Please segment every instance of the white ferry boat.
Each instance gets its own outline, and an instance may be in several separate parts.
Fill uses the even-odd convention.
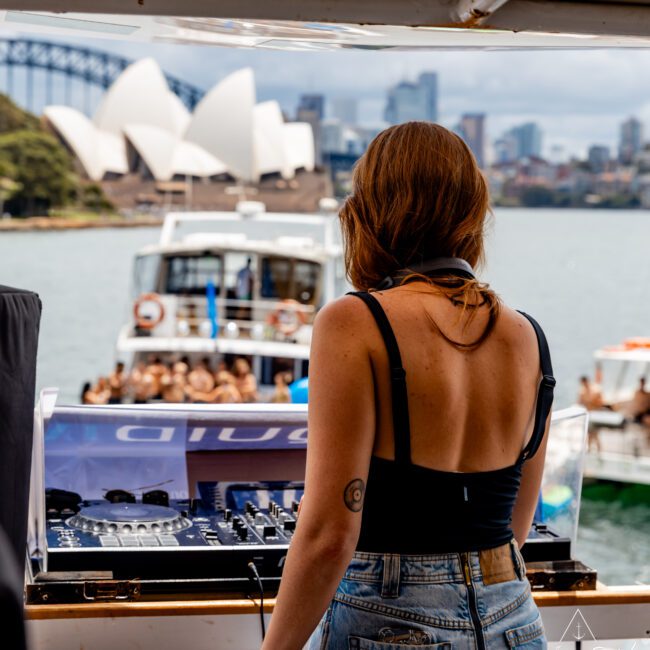
[[[186,357],[192,364],[207,356],[213,364],[223,362],[229,366],[234,359],[243,357],[248,361],[261,387],[272,385],[276,372],[287,371],[297,380],[307,375],[309,351],[313,319],[319,308],[344,291],[346,286],[336,223],[331,210],[337,202],[324,199],[322,214],[266,213],[263,203],[251,201],[239,202],[236,212],[177,212],[166,214],[159,242],[140,250],[135,259],[133,315],[131,320],[122,327],[117,342],[117,358],[135,364],[152,360],[173,361]]]

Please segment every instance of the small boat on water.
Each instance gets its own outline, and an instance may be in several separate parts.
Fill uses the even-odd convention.
[[[630,338],[617,345],[603,347],[594,352],[597,371],[597,382],[602,393],[602,403],[608,407],[590,410],[590,450],[585,459],[585,478],[632,484],[650,485],[650,422],[636,412],[635,395],[641,377],[646,378],[650,369],[650,338]],[[647,401],[650,408],[650,392]]]
[[[236,212],[168,213],[165,219],[159,242],[140,250],[135,259],[133,317],[121,328],[116,347],[117,358],[132,366],[155,359],[166,363],[184,358],[191,366],[208,356],[213,365],[222,363],[229,367],[236,358],[246,358],[263,393],[272,385],[277,372],[289,372],[294,380],[306,377],[313,319],[319,308],[345,290],[344,271],[332,213],[310,214],[267,213],[262,202],[239,202]]]

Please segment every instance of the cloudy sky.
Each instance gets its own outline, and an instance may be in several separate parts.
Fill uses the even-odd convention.
[[[259,100],[277,98],[288,113],[293,116],[298,97],[303,92],[321,92],[329,99],[354,97],[358,99],[360,122],[369,125],[381,124],[386,88],[403,79],[415,79],[421,71],[431,70],[439,73],[439,108],[441,123],[452,127],[462,112],[485,112],[488,116],[488,132],[491,140],[511,126],[524,121],[537,121],[544,130],[544,153],[584,154],[591,143],[616,146],[620,122],[630,115],[637,115],[647,126],[646,131],[650,137],[650,50],[516,51],[437,51],[412,53],[336,51],[332,52],[288,52],[127,43],[94,40],[78,43],[115,52],[129,58],[154,56],[165,71],[204,88],[210,87],[230,72],[244,66],[252,66],[255,72]]]

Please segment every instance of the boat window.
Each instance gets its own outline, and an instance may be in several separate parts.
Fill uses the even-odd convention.
[[[136,297],[144,293],[154,292],[158,292],[158,287],[160,264],[160,255],[143,255],[136,257],[134,277],[134,292]]]
[[[239,252],[228,252],[225,256],[225,282],[227,298],[249,300],[253,298],[255,289],[254,285],[255,271],[255,258],[250,254]]]
[[[313,262],[277,257],[267,257],[261,259],[261,288],[260,293],[262,298],[275,298],[280,300],[290,298],[305,304],[311,304],[315,303],[320,277],[320,265]]]
[[[320,275],[320,265],[307,261],[297,260],[295,263],[294,275],[295,281],[294,296],[299,302],[307,304],[314,304]]]
[[[290,295],[292,274],[292,262],[290,259],[277,257],[265,257],[262,261],[261,296],[264,298],[275,298],[282,299],[294,297]]]
[[[199,256],[167,256],[167,271],[166,292],[172,294],[199,295],[205,294],[207,285],[210,278],[215,284],[217,293],[219,293],[222,265],[221,257],[213,254],[206,254]]]

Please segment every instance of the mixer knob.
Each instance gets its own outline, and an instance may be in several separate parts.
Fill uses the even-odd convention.
[[[250,500],[245,502],[245,512],[249,513],[254,506],[252,502]]]
[[[287,532],[292,532],[295,530],[296,524],[296,520],[294,519],[288,519],[283,522],[283,530]]]
[[[232,520],[232,510],[228,509],[225,509],[224,512],[224,521],[228,522]]]
[[[263,514],[259,512],[255,514],[254,521],[255,525],[263,525],[265,522],[265,518]]]
[[[266,538],[271,537],[275,537],[276,535],[276,526],[274,525],[265,525],[263,528],[263,537]]]
[[[288,514],[284,512],[280,512],[277,517],[277,518],[280,523],[284,523],[289,517],[289,515]]]
[[[136,501],[135,495],[127,491],[118,489],[107,491],[105,495],[105,499],[111,503],[135,503]]]
[[[243,526],[243,522],[239,516],[235,516],[232,521],[232,525],[235,530],[236,530]]]
[[[238,530],[238,535],[241,540],[246,540],[248,536],[248,529],[245,527],[243,527]]]
[[[292,500],[292,504],[291,508],[294,513],[297,513],[299,506],[299,502],[294,500]]]

